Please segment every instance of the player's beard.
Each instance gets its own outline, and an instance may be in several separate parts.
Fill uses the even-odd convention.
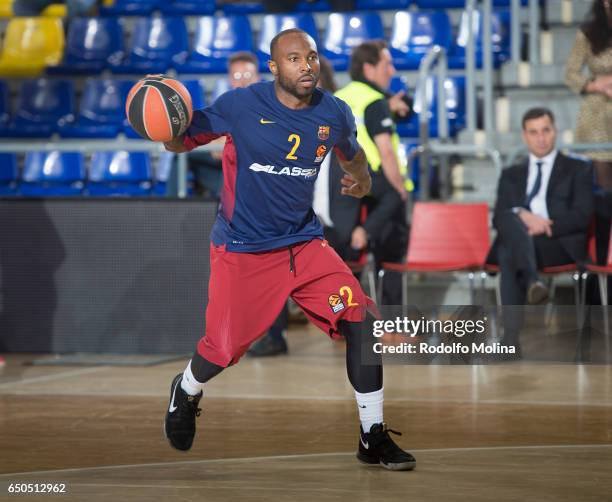
[[[281,88],[288,93],[299,99],[303,99],[312,95],[317,85],[319,79],[319,75],[313,73],[312,76],[314,80],[313,86],[310,88],[306,88],[300,89],[297,82],[292,82],[283,75],[279,73],[278,78],[278,82]]]

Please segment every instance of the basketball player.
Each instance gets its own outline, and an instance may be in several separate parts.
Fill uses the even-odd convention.
[[[348,377],[355,391],[361,425],[358,459],[369,464],[380,464],[389,470],[412,470],[416,465],[415,458],[394,443],[383,420],[382,364],[366,365],[361,362],[362,345],[371,352],[374,341],[370,333],[362,335],[360,328],[373,304],[348,268],[322,237],[322,228],[311,207],[315,178],[324,157],[334,148],[344,171],[342,194],[360,198],[370,192],[371,180],[364,153],[357,143],[355,122],[349,107],[342,101],[317,87],[319,63],[316,45],[309,35],[297,28],[280,32],[271,42],[269,67],[275,81],[256,84],[224,93],[210,107],[194,112],[192,123],[184,135],[164,145],[172,152],[186,152],[223,135],[227,137],[223,160],[224,184],[219,212],[211,234],[211,271],[205,333],[184,372],[176,376],[171,385],[170,401],[165,420],[165,433],[171,445],[178,450],[190,450],[195,433],[195,419],[200,413],[199,402],[208,381],[230,365],[236,364],[252,342],[266,332],[288,297],[292,297],[314,324],[332,337],[345,336],[347,344],[346,360]]]

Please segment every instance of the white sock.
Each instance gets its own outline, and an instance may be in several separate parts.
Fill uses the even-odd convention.
[[[196,395],[203,391],[205,384],[197,381],[193,374],[191,370],[191,360],[190,360],[183,374],[183,377],[181,383],[181,387],[187,394],[192,395]]]
[[[361,423],[364,433],[368,433],[373,424],[383,423],[383,387],[379,390],[368,393],[360,393],[355,390],[355,394]]]

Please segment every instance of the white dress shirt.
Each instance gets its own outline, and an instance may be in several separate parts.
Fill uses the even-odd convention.
[[[329,182],[330,160],[332,155],[327,155],[320,167],[318,176],[315,182],[313,204],[313,210],[325,227],[333,227],[333,223],[330,212]]]
[[[539,190],[532,200],[530,205],[531,211],[535,214],[545,218],[549,218],[546,200],[546,196],[549,182],[553,167],[557,154],[556,149],[543,158],[539,158],[532,154],[529,155],[529,161],[526,196],[530,193],[532,188],[535,184],[538,170],[537,162],[542,162],[542,172],[541,185]]]

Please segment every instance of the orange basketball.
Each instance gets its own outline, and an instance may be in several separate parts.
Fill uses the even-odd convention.
[[[146,139],[162,142],[170,141],[183,133],[189,125],[193,114],[191,97],[188,91],[179,81],[160,75],[158,76],[148,76],[136,83],[129,92],[126,103],[126,114],[129,122],[136,132]]]

